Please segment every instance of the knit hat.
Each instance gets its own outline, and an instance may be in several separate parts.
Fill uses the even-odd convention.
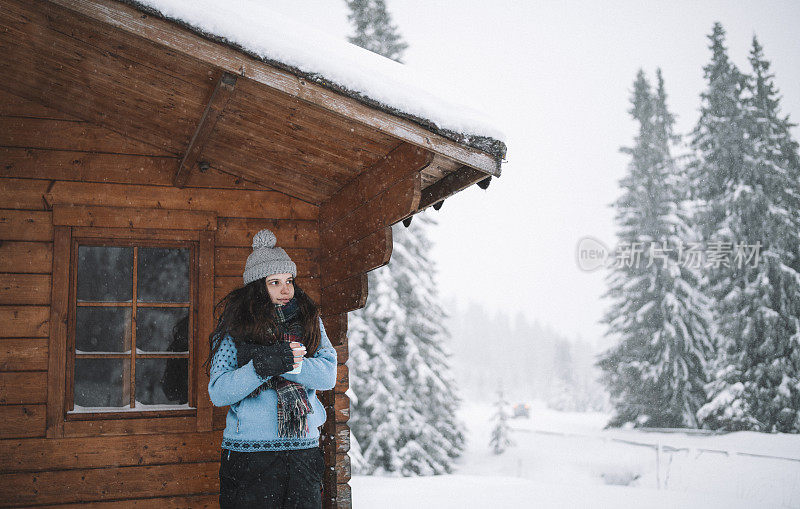
[[[253,251],[248,257],[246,263],[243,278],[245,285],[251,282],[273,274],[289,273],[296,278],[297,271],[295,263],[291,260],[285,251],[279,247],[275,247],[276,241],[275,235],[269,229],[265,229],[260,231],[254,236],[252,241]]]

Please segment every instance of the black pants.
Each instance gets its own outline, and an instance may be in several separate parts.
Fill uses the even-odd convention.
[[[306,449],[282,451],[240,452],[222,450],[220,473],[220,495],[219,500],[221,509],[246,508],[292,509],[321,509],[321,491],[324,460],[320,447]]]

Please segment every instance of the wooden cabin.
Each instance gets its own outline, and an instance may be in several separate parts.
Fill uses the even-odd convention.
[[[0,419],[0,506],[216,507],[221,434],[227,408],[213,408],[207,393],[206,360],[215,302],[240,283],[253,234],[265,227],[272,230],[299,268],[298,282],[320,303],[326,328],[339,354],[338,386],[321,395],[329,413],[322,440],[329,469],[324,482],[325,507],[350,507],[347,345],[347,312],[365,306],[368,272],[387,263],[392,251],[391,226],[473,184],[498,174],[505,146],[496,141],[492,150],[360,97],[276,62],[265,62],[245,50],[129,3],[106,0],[0,0]]]

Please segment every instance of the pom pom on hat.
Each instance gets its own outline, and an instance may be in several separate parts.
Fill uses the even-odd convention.
[[[252,247],[254,250],[264,248],[274,248],[276,244],[277,240],[273,232],[267,229],[263,229],[254,235],[252,242]]]
[[[274,233],[267,229],[258,232],[253,238],[252,242],[253,250],[247,259],[243,276],[243,280],[245,285],[253,281],[264,278],[273,274],[291,274],[296,278],[297,270],[295,264],[281,247],[275,247],[276,239]]]

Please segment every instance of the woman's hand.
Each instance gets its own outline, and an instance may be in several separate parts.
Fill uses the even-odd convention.
[[[252,359],[255,370],[258,375],[263,378],[279,375],[291,370],[295,359],[294,352],[288,343],[283,342],[271,345],[262,345],[246,343],[237,346],[237,360],[240,367],[245,365]]]
[[[299,366],[303,359],[306,353],[306,348],[301,342],[292,342],[288,343],[293,353],[293,369],[295,369]]]

